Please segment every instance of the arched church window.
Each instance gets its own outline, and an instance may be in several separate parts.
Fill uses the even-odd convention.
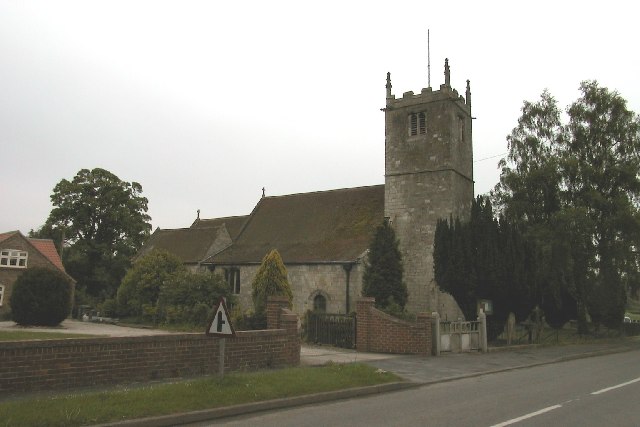
[[[419,128],[419,133],[423,135],[426,134],[426,117],[424,112],[420,112],[418,116]]]
[[[313,310],[317,312],[326,312],[326,299],[323,295],[319,294],[314,297],[313,304]]]

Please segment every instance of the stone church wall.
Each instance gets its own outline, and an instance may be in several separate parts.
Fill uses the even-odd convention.
[[[299,315],[303,315],[308,310],[312,310],[315,296],[319,294],[326,298],[326,313],[347,313],[347,273],[342,264],[305,264],[303,265],[286,265],[289,280],[294,297],[292,310]],[[251,296],[252,290],[251,285],[260,265],[244,265],[238,267],[240,271],[240,293],[237,297],[243,311],[253,309],[253,304]],[[349,312],[355,311],[355,301],[361,296],[363,264],[352,264],[349,276]]]

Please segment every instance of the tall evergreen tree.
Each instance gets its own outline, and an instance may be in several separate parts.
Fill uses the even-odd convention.
[[[493,303],[493,314],[489,319],[499,323],[505,321],[510,312],[514,312],[517,318],[524,320],[536,303],[537,283],[531,270],[535,265],[535,252],[533,246],[528,244],[518,229],[503,218],[499,221],[495,218],[490,200],[486,197],[479,196],[472,203],[470,220],[464,223],[459,220],[439,221],[436,228],[434,243],[434,274],[440,288],[454,297],[467,319],[475,318],[477,314],[477,304],[479,299],[490,299]]]
[[[363,288],[362,292],[364,296],[374,297],[376,301],[376,306],[383,309],[395,303],[404,309],[408,296],[407,287],[403,280],[403,271],[402,258],[399,248],[399,243],[392,226],[385,220],[381,225],[377,227],[369,248],[368,258],[363,275]]]

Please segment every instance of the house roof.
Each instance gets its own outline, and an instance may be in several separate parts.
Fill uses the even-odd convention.
[[[9,232],[0,233],[0,243],[12,237],[17,235],[28,242],[39,252],[56,267],[61,271],[66,274],[64,266],[53,241],[50,239],[39,239],[26,237],[18,230]]]
[[[8,232],[0,233],[0,243],[5,240],[14,235],[17,233],[18,233],[22,234],[18,231],[12,231]]]
[[[225,226],[232,240],[235,240],[249,216],[245,215],[246,216],[236,216],[220,218],[206,219],[196,219],[190,228],[192,229],[196,228],[197,229],[215,227]]]
[[[53,241],[49,239],[38,239],[28,238],[29,242],[49,260],[57,267],[62,271],[65,272],[64,266]]]
[[[224,229],[224,224],[214,227],[183,228],[181,229],[156,229],[145,244],[141,251],[138,253],[138,257],[156,249],[166,250],[177,256],[185,263],[196,263],[201,261],[205,258],[210,255],[209,251],[218,236]]]
[[[315,263],[355,261],[367,250],[376,227],[381,224],[384,218],[384,185],[363,187],[272,197],[263,197],[257,204],[237,239],[230,247],[211,257],[205,261],[215,264],[259,263],[270,250],[277,249],[286,263]]]

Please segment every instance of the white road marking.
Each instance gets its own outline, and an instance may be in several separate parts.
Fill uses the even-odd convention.
[[[592,392],[591,395],[597,395],[603,393],[622,387],[632,384],[640,381],[640,377],[633,380],[623,383],[610,387],[599,390],[595,392]]]
[[[561,408],[563,405],[554,405],[522,416],[517,418],[512,419],[498,424],[493,425],[492,427],[502,427],[510,425],[524,420],[530,418],[537,416],[555,409]]]

